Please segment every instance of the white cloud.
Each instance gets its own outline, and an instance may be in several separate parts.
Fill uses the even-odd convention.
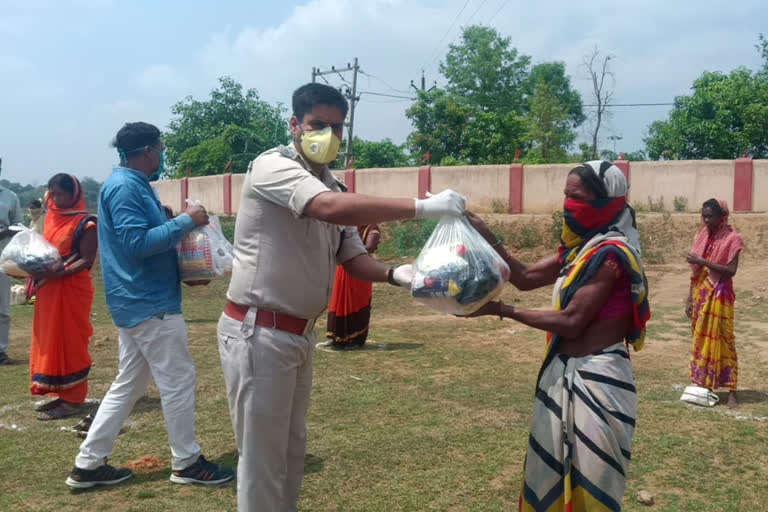
[[[165,96],[169,95],[176,96],[180,93],[184,93],[189,90],[190,82],[184,73],[168,65],[153,65],[142,70],[138,73],[135,79],[137,85],[142,92],[151,96]]]

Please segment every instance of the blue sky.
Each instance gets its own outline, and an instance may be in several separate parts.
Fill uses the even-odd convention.
[[[401,95],[426,67],[427,81],[442,81],[436,69],[450,42],[457,39],[464,24],[483,23],[492,25],[535,61],[564,60],[573,82],[588,103],[589,84],[579,63],[594,46],[615,56],[615,102],[667,102],[688,91],[693,80],[705,70],[729,70],[741,65],[756,68],[760,59],[753,47],[760,31],[768,32],[768,15],[759,0],[738,0],[728,3],[711,0],[554,1],[533,3],[514,0],[326,0],[268,2],[239,0],[202,1],[94,0],[0,0],[0,154],[5,178],[26,183],[42,183],[54,173],[63,171],[104,180],[116,159],[109,142],[124,121],[146,120],[164,128],[170,118],[170,105],[188,95],[204,99],[221,75],[231,75],[248,87],[255,87],[266,101],[288,103],[293,89],[310,79],[311,66],[341,66],[358,56],[362,69],[370,75],[361,77],[360,90]],[[402,143],[412,128],[403,113],[409,101],[364,94],[356,114],[356,134],[372,141],[387,137]],[[640,108],[617,108],[602,133],[603,147],[612,148],[609,135],[622,135],[617,150],[640,150],[649,122],[666,117],[667,107]]]

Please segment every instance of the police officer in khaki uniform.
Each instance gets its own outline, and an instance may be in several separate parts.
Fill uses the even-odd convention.
[[[332,175],[326,165],[336,159],[348,106],[343,96],[333,87],[313,83],[300,87],[293,95],[290,129],[294,143],[267,151],[251,162],[243,185],[235,232],[235,258],[227,305],[217,327],[222,367],[227,387],[230,412],[238,447],[238,511],[288,512],[297,510],[304,465],[306,438],[306,417],[311,391],[315,319],[323,313],[330,297],[336,264],[341,264],[349,274],[362,280],[409,286],[412,271],[410,266],[390,267],[370,257],[353,226],[403,219],[463,215],[466,199],[450,189],[424,200],[383,198],[343,193],[344,188]]]

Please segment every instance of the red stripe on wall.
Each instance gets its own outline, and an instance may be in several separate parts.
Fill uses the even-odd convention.
[[[752,158],[737,158],[734,164],[734,200],[733,211],[738,212],[751,212],[753,201],[753,162]]]
[[[356,192],[356,169],[350,169],[345,171],[345,186],[347,187],[348,191],[353,193]]]
[[[508,213],[513,214],[520,214],[523,210],[523,195],[524,173],[524,168],[523,164],[511,164],[509,170],[509,186],[508,209]]]
[[[426,192],[431,192],[431,166],[428,165],[419,167],[418,172],[418,199],[426,199]]]
[[[631,190],[631,179],[630,166],[630,162],[626,160],[617,160],[612,163],[615,165],[621,170],[625,177]],[[628,191],[626,198],[629,199],[629,193]]]
[[[180,180],[181,181],[180,186],[180,206],[179,211],[182,212],[186,211],[187,207],[186,201],[188,197],[188,178],[185,177]]]
[[[225,215],[232,215],[232,173],[226,173],[223,178],[223,206]]]

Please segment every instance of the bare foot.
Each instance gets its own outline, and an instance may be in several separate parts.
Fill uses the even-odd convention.
[[[737,409],[739,408],[739,404],[736,398],[736,392],[734,391],[730,391],[728,396],[728,400],[727,405],[729,409]]]

